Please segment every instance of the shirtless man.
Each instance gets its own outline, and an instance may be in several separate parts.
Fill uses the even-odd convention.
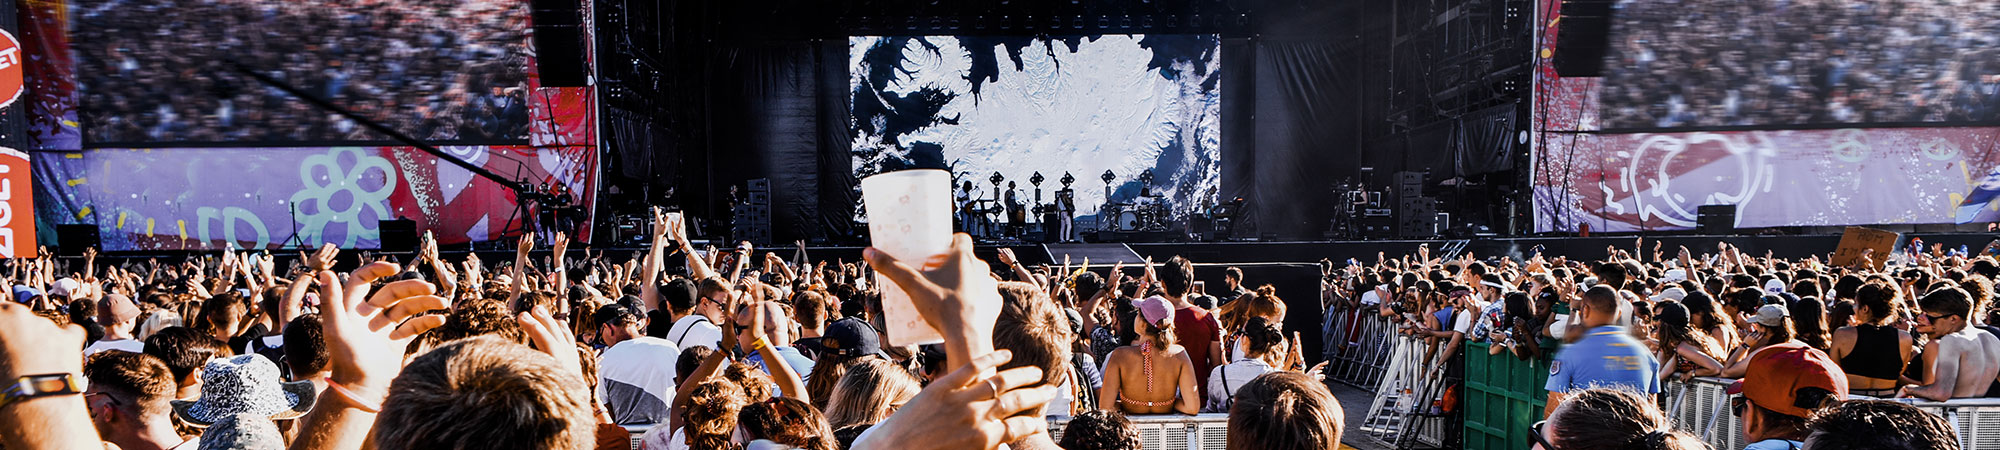
[[[1934,401],[1944,401],[1954,398],[1983,397],[1990,386],[2000,374],[2000,338],[1976,328],[1970,327],[1967,317],[1971,308],[1970,296],[1964,291],[1957,288],[1944,288],[1927,293],[1918,301],[1923,313],[1916,318],[1916,331],[1925,333],[1932,338],[1923,351],[1926,386],[1904,387],[1898,397],[1916,397]]]

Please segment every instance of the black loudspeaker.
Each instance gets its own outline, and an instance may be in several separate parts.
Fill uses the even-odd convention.
[[[1424,197],[1406,199],[1401,202],[1400,215],[1397,230],[1398,236],[1404,239],[1426,239],[1436,237],[1436,203],[1433,199]]]
[[[59,256],[81,256],[85,249],[100,246],[99,227],[93,224],[60,224],[56,226],[57,238],[57,247],[56,251]]]
[[[1564,77],[1597,77],[1601,75],[1610,43],[1609,35],[1612,27],[1615,0],[1563,0],[1559,14],[1561,19],[1552,62],[1557,74]],[[1544,17],[1544,21],[1553,20]]]
[[[534,50],[541,87],[576,87],[589,85],[587,64],[585,54],[583,23],[580,10],[581,0],[530,0]]]
[[[1735,231],[1737,205],[1704,205],[1698,207],[1697,229],[1700,234],[1716,235],[1731,234]]]
[[[406,219],[384,220],[379,222],[380,240],[380,250],[387,252],[408,252],[417,250],[418,242],[418,235],[415,221]]]

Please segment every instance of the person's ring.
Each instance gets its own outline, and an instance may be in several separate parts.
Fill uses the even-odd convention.
[[[1000,396],[1001,392],[997,385],[993,380],[993,378],[988,378],[983,381],[992,391],[992,397],[996,399]]]

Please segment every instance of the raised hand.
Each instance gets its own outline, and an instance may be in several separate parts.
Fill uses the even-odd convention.
[[[565,233],[561,232],[557,232],[551,238],[551,243],[554,254],[554,263],[555,267],[565,267],[564,260],[569,241]]]
[[[311,257],[304,259],[306,266],[311,270],[315,272],[327,271],[331,269],[339,253],[338,247],[331,243],[327,243],[320,247]]]
[[[1047,425],[1039,415],[1015,416],[1020,412],[1042,407],[1056,394],[1056,386],[1026,387],[1040,382],[1042,371],[1032,366],[1017,367],[991,376],[981,375],[1012,359],[1009,350],[998,350],[972,359],[970,363],[935,381],[888,419],[877,425],[867,438],[855,443],[853,449],[904,449],[911,450],[992,448],[1043,432]]]
[[[367,400],[376,401],[386,396],[389,383],[401,370],[403,351],[416,335],[445,323],[444,316],[426,315],[428,311],[449,308],[449,301],[434,294],[435,288],[430,283],[414,279],[387,283],[370,296],[368,288],[377,279],[397,274],[400,268],[393,263],[373,262],[356,269],[343,282],[331,272],[322,271],[319,275],[322,320],[332,382],[341,384]]]
[[[998,260],[1004,265],[1011,266],[1017,263],[1016,255],[1011,248],[1000,248],[998,251]]]
[[[948,251],[912,267],[883,252],[872,247],[864,251],[864,256],[874,269],[906,292],[922,318],[945,335],[948,358],[958,357],[954,361],[969,361],[971,356],[990,352],[992,331],[999,315],[1002,302],[998,292],[998,282],[992,276],[988,265],[974,257],[972,239],[968,234],[958,233]]]
[[[552,356],[559,364],[581,378],[583,374],[580,356],[575,345],[577,341],[569,326],[563,322],[553,318],[544,306],[535,306],[531,311],[518,313],[517,320],[536,348]]]

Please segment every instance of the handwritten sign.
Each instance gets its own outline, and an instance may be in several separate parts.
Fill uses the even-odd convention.
[[[1872,249],[1873,253],[1868,256],[1873,259],[1872,269],[1881,269],[1899,238],[1899,233],[1862,227],[1846,227],[1830,262],[1833,266],[1842,267],[1854,265],[1861,261],[1865,250]]]

